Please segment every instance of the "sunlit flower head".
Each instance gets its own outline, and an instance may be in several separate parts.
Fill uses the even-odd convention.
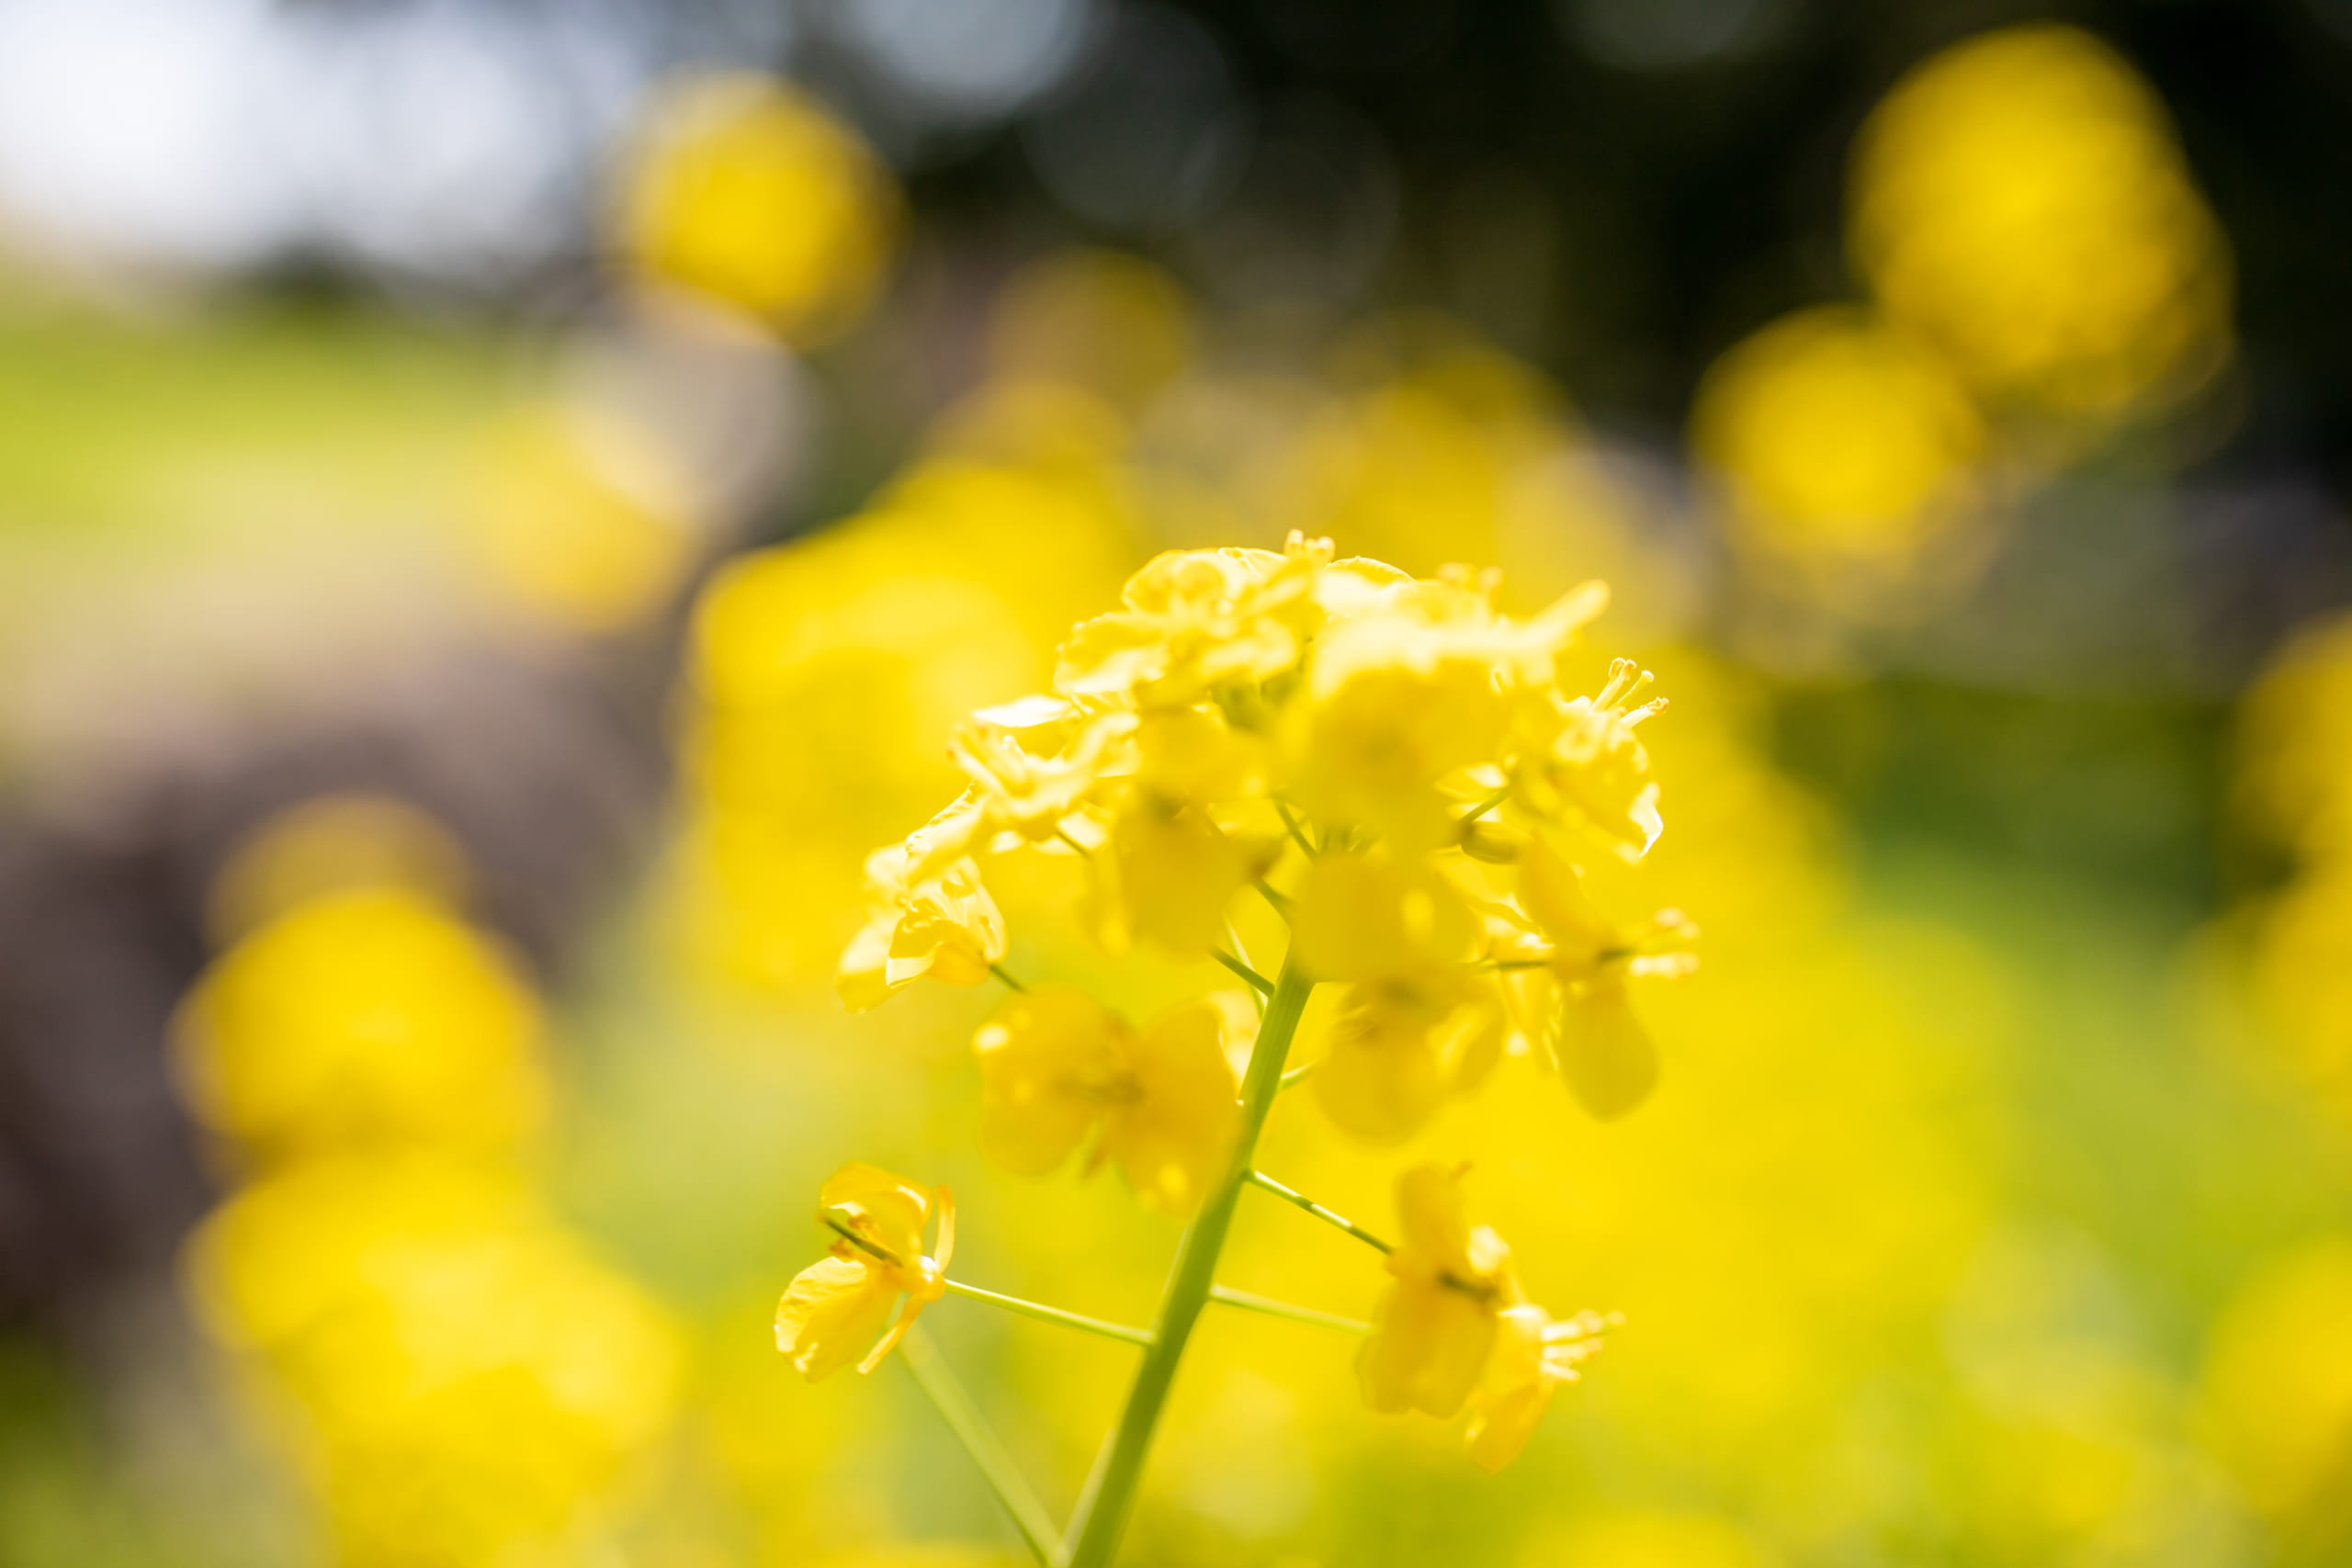
[[[954,1240],[954,1201],[947,1189],[919,1186],[870,1165],[853,1162],[838,1169],[820,1189],[819,1218],[836,1235],[827,1256],[797,1275],[779,1302],[775,1322],[777,1348],[812,1382],[853,1363],[868,1374],[898,1345],[924,1306],[941,1298]],[[923,1237],[936,1218],[936,1240],[927,1256]]]

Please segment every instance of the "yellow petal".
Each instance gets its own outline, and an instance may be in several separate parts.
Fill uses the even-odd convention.
[[[1623,1115],[1646,1099],[1657,1083],[1660,1065],[1656,1046],[1631,1010],[1622,977],[1605,976],[1586,987],[1573,987],[1563,1004],[1555,1048],[1561,1071],[1577,1099],[1592,1116],[1606,1121]]]
[[[1113,1111],[1106,1127],[1105,1152],[1118,1162],[1130,1185],[1147,1205],[1176,1213],[1190,1212],[1226,1165],[1238,1123],[1238,1080],[1227,1055],[1226,1038],[1232,1014],[1214,997],[1182,1005],[1159,1018],[1134,1043],[1131,1062],[1137,1091],[1134,1101]]]
[[[1457,895],[1433,874],[1361,856],[1330,853],[1316,860],[1300,889],[1291,919],[1300,963],[1319,980],[1365,980],[1403,976],[1461,958],[1475,930],[1468,910]]]
[[[1425,1261],[1431,1271],[1466,1277],[1473,1272],[1470,1258],[1471,1225],[1461,1189],[1464,1168],[1425,1163],[1406,1169],[1397,1179],[1396,1197],[1403,1250]]]
[[[1621,932],[1593,903],[1584,888],[1583,874],[1553,833],[1537,833],[1527,843],[1520,860],[1519,901],[1550,938],[1562,959],[1579,964],[1594,963],[1600,953],[1623,944]]]
[[[1141,936],[1182,953],[1194,954],[1222,940],[1227,910],[1235,896],[1270,859],[1266,845],[1226,834],[1197,807],[1172,812],[1148,799],[1137,799],[1113,824],[1105,852],[1094,856],[1102,884],[1096,895],[1097,922],[1108,945],[1117,947],[1125,938]]]
[[[1517,1457],[1548,1408],[1553,1388],[1549,1382],[1541,1382],[1496,1397],[1475,1416],[1465,1431],[1465,1448],[1472,1460],[1489,1474],[1498,1473]]]
[[[1124,1086],[1124,1023],[1080,991],[1062,987],[1040,987],[1009,999],[975,1036],[974,1045],[982,1078],[981,1149],[992,1161],[1020,1174],[1044,1174],[1066,1159]]]
[[[836,972],[836,991],[848,1011],[864,1012],[879,1005],[889,994],[887,973],[890,946],[899,922],[896,909],[885,909],[872,917],[845,948]]]
[[[933,1204],[933,1191],[868,1163],[850,1162],[834,1172],[820,1189],[820,1211],[844,1211],[857,1222],[860,1234],[889,1253],[902,1267],[923,1254],[923,1239]]]
[[[1493,1348],[1475,1394],[1476,1407],[1465,1435],[1465,1446],[1473,1460],[1491,1474],[1501,1470],[1517,1456],[1547,1407],[1556,1380],[1545,1369],[1545,1330],[1551,1326],[1548,1314],[1533,1303],[1519,1303],[1500,1313]]]
[[[1487,1360],[1497,1333],[1493,1312],[1472,1294],[1445,1284],[1401,1278],[1387,1292],[1375,1310],[1373,1332],[1359,1353],[1357,1367],[1361,1389],[1370,1407],[1385,1413],[1414,1409],[1440,1418],[1451,1418],[1466,1401]]]
[[[1446,1084],[1431,1032],[1432,1020],[1425,1007],[1377,986],[1351,987],[1330,1029],[1328,1046],[1309,1084],[1319,1106],[1336,1125],[1371,1142],[1398,1143],[1427,1123],[1443,1098]]]
[[[865,1260],[827,1257],[797,1275],[780,1300],[775,1319],[778,1349],[812,1382],[858,1360],[884,1328],[898,1293],[879,1266]]]
[[[1136,731],[1138,781],[1154,793],[1171,801],[1193,804],[1236,800],[1257,793],[1263,788],[1267,761],[1264,743],[1256,737],[1233,729],[1216,709],[1197,706],[1158,710],[1145,715]]]

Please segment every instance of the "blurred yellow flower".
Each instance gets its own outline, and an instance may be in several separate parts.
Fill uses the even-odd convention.
[[[901,845],[876,850],[867,862],[868,921],[842,953],[835,982],[841,998],[853,1012],[871,1010],[893,992],[926,976],[952,986],[979,985],[1007,950],[1002,918],[980,881],[978,866],[968,858],[957,858],[921,880],[909,881],[910,847]]]
[[[838,1235],[827,1257],[797,1274],[780,1299],[774,1322],[777,1348],[812,1382],[854,1361],[860,1373],[870,1373],[912,1326],[922,1307],[944,1295],[945,1269],[953,1250],[955,1209],[952,1195],[944,1187],[925,1189],[870,1165],[852,1161],[830,1176],[820,1190],[819,1218]],[[936,1215],[936,1245],[927,1257],[923,1235]]]
[[[233,1195],[200,1226],[187,1251],[191,1289],[203,1323],[218,1340],[256,1356],[297,1403],[305,1454],[312,1460],[345,1562],[491,1562],[576,1533],[662,1434],[674,1407],[682,1355],[675,1327],[656,1305],[552,1222],[520,1180],[437,1156],[412,1153],[314,1158],[274,1174]]]
[[[1231,898],[1270,865],[1279,847],[1272,836],[1227,831],[1204,808],[1170,800],[1147,789],[1136,789],[1112,819],[1103,843],[1089,861],[1090,892],[1080,913],[1100,942],[1112,952],[1123,951],[1137,936],[1179,953],[1196,953],[1220,942]]]
[[[1459,1187],[1467,1168],[1448,1168],[1426,1164],[1408,1168],[1396,1180],[1396,1202],[1402,1239],[1387,1255],[1386,1267],[1393,1279],[1375,1308],[1372,1331],[1356,1359],[1360,1386],[1370,1407],[1382,1412],[1418,1410],[1443,1420],[1461,1409],[1487,1368],[1498,1338],[1502,1312],[1521,1300],[1508,1247],[1489,1227],[1470,1224]]]
[[[2180,391],[2211,372],[2228,350],[2231,265],[2226,242],[2195,186],[2157,97],[2137,73],[2104,43],[2074,27],[2037,24],[2000,29],[1955,46],[1911,71],[1890,93],[1863,129],[1853,160],[1849,249],[1882,306],[1901,328],[1929,342],[1984,396],[2063,418],[2103,422]]]
[[[361,886],[300,903],[244,938],[209,970],[182,1006],[177,1031],[178,1056],[192,1108],[200,1119],[261,1161],[277,1161],[310,1151],[414,1144],[494,1152],[508,1147],[535,1126],[542,1106],[539,1013],[508,954],[433,898],[407,888]]]
[[[898,227],[898,198],[890,175],[856,134],[803,93],[767,76],[732,73],[684,78],[652,98],[618,182],[616,220],[621,247],[641,274],[758,316],[796,344],[818,344],[844,329],[865,310],[881,283]]]
[[[1322,1037],[1324,1050],[1308,1082],[1318,1104],[1337,1125],[1374,1142],[1397,1142],[1425,1126],[1445,1097],[1469,1092],[1484,1081],[1501,1054],[1507,1024],[1498,993],[1466,968],[1475,924],[1461,898],[1439,875],[1360,856],[1330,852],[1311,866],[1294,911],[1294,940],[1300,963],[1317,978],[1345,983]]]
[[[2243,1287],[2215,1326],[2205,1370],[2205,1401],[2212,1439],[2253,1506],[2313,1562],[2336,1561],[2352,1543],[2352,1238],[2324,1237],[2270,1263]]]
[[[1801,311],[1772,323],[1726,350],[1706,372],[1693,403],[1690,443],[1698,458],[1724,482],[1738,538],[1774,558],[1816,571],[1851,568],[1882,574],[1908,566],[1923,547],[1964,517],[1976,500],[1975,470],[1987,445],[1983,423],[1962,386],[1939,360],[1859,310],[1830,307]]]
[[[989,1158],[1013,1171],[1038,1176],[1061,1165],[1091,1134],[1097,1138],[1088,1167],[1114,1160],[1139,1198],[1149,1206],[1181,1213],[1193,1208],[1227,1157],[1238,1120],[1234,1057],[1255,1032],[1255,1014],[1246,998],[1230,992],[1213,993],[1169,1010],[1139,1032],[1081,992],[1066,987],[1039,987],[1009,999],[974,1038],[983,1085],[981,1143]]]
[[[2308,863],[2352,859],[2352,616],[2337,615],[2299,629],[2269,663],[2239,706],[2233,805],[2241,819],[2272,843]]]
[[[1311,629],[1309,596],[1317,566],[1329,559],[1328,546],[1317,558],[1295,544],[1288,555],[1234,548],[1162,553],[1136,573],[1122,590],[1125,608],[1077,625],[1060,651],[1055,682],[1057,690],[1075,696],[1130,696],[1144,707],[1195,701],[1221,683],[1261,682],[1280,674],[1298,660],[1306,630]]]
[[[610,632],[636,624],[667,604],[703,548],[704,502],[676,455],[654,432],[605,412],[552,402],[515,412],[495,425],[486,438],[472,504],[473,543],[496,588],[531,613],[578,631]]]
[[[1600,1352],[1609,1322],[1600,1314],[1585,1310],[1558,1322],[1532,1302],[1504,1308],[1488,1362],[1471,1397],[1472,1418],[1465,1431],[1465,1447],[1473,1461],[1489,1473],[1498,1472],[1518,1456],[1546,1410],[1557,1386],[1580,1379],[1579,1365]]]

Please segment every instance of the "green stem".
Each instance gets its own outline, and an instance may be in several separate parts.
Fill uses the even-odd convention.
[[[1025,993],[1029,988],[1012,975],[1000,964],[991,964],[989,967],[989,974],[1016,993]]]
[[[917,1382],[969,1455],[1042,1568],[1057,1568],[1056,1533],[1050,1517],[961,1384],[940,1358],[927,1334],[919,1325],[910,1329],[899,1347],[900,1355]]]
[[[1275,1096],[1294,1035],[1313,984],[1292,958],[1283,965],[1251,1053],[1243,1085],[1241,1123],[1225,1169],[1180,1243],[1154,1329],[1154,1344],[1145,1352],[1118,1422],[1102,1450],[1071,1520],[1066,1568],[1107,1568],[1117,1551],[1159,1420],[1194,1324],[1210,1297],[1216,1270],[1241,1191],[1250,1176],[1256,1145]]]
[[[1271,997],[1274,987],[1273,984],[1239,959],[1219,949],[1212,948],[1209,955],[1226,968],[1241,978],[1261,995]]]
[[[1253,885],[1257,890],[1285,921],[1289,920],[1293,905],[1292,899],[1261,877]]]
[[[1295,1322],[1360,1335],[1371,1333],[1371,1324],[1299,1306],[1273,1298],[1232,1289],[1220,1284],[1212,1287],[1210,1298],[1213,1302]]]
[[[1508,784],[1476,804],[1466,812],[1456,819],[1457,828],[1465,828],[1507,800],[1512,792]]]
[[[1258,1171],[1253,1169],[1247,1173],[1246,1180],[1285,1201],[1385,1254],[1394,1250],[1391,1244],[1333,1211]]]
[[[1272,803],[1291,838],[1304,854],[1311,861],[1317,857],[1317,851],[1306,835],[1302,827],[1287,805],[1276,798]]]
[[[949,1279],[941,1281],[947,1292],[1037,1319],[1135,1345],[1148,1347],[1153,1342],[1150,1331],[1091,1317],[1020,1298],[994,1292]]]
[[[1284,1071],[1278,1084],[1278,1091],[1289,1089],[1313,1074],[1320,1065],[1320,1057]]]

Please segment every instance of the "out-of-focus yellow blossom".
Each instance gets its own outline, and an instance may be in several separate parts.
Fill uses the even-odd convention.
[[[1519,897],[1541,941],[1506,939],[1494,946],[1498,964],[1535,963],[1555,1002],[1550,1028],[1539,1035],[1580,1103],[1594,1116],[1612,1120],[1638,1105],[1654,1089],[1659,1072],[1657,1047],[1632,1010],[1626,987],[1629,979],[1678,977],[1694,971],[1697,962],[1689,953],[1650,951],[1663,942],[1690,940],[1697,931],[1677,909],[1657,912],[1646,928],[1624,928],[1603,916],[1584,889],[1583,874],[1549,835],[1537,834],[1521,854]],[[1536,978],[1522,975],[1521,986]]]
[[[2307,863],[2352,859],[2352,617],[2337,615],[2299,631],[2274,659],[2240,705],[2233,806],[2245,823]]]
[[[409,888],[452,908],[459,902],[470,879],[464,849],[448,830],[415,807],[384,795],[338,794],[316,797],[275,816],[238,844],[214,874],[206,907],[208,931],[224,946],[298,906],[321,897],[363,887]]]
[[[1193,1208],[1227,1154],[1238,1121],[1238,1080],[1232,1059],[1255,1032],[1255,1014],[1245,998],[1231,992],[1214,993],[1169,1010],[1139,1032],[1083,993],[1066,987],[1040,987],[1009,999],[974,1038],[983,1085],[982,1147],[991,1159],[1019,1173],[1039,1175],[1059,1167],[1091,1134],[1097,1138],[1087,1166],[1114,1160],[1139,1198],[1149,1206],[1181,1213]]]
[[[1495,1352],[1503,1312],[1522,1300],[1507,1246],[1490,1227],[1470,1224],[1460,1188],[1466,1168],[1447,1168],[1427,1164],[1408,1168],[1396,1180],[1396,1204],[1402,1239],[1387,1253],[1386,1267],[1393,1279],[1375,1307],[1372,1332],[1356,1359],[1360,1387],[1370,1407],[1382,1412],[1418,1410],[1442,1420],[1462,1409]]]
[[[989,338],[995,372],[1016,381],[1066,384],[1088,389],[1121,407],[1132,407],[1157,392],[1182,369],[1192,351],[1191,310],[1180,288],[1161,270],[1133,255],[1100,250],[1058,253],[1027,267],[1010,283],[994,313]]]
[[[1815,575],[1855,568],[1874,580],[1910,566],[1927,546],[1968,514],[1977,499],[1976,469],[1987,445],[1983,422],[1961,385],[1936,357],[1858,310],[1831,307],[1805,310],[1771,323],[1727,350],[1707,371],[1692,405],[1691,439],[1696,457],[1724,483],[1732,520],[1743,542]]]
[[[1261,485],[1265,511],[1312,536],[1328,535],[1424,573],[1448,561],[1504,559],[1506,540],[1535,498],[1543,472],[1571,446],[1563,399],[1531,369],[1454,325],[1421,319],[1396,322],[1341,353],[1341,389],[1325,396],[1270,464],[1272,472]]]
[[[505,1148],[531,1128],[542,1107],[539,1010],[508,955],[436,901],[409,888],[360,886],[297,905],[249,935],[210,970],[184,1004],[179,1020],[179,1059],[194,1111],[258,1160],[279,1161],[314,1151],[414,1143],[489,1151]]]
[[[828,1256],[797,1274],[780,1299],[774,1322],[777,1348],[812,1382],[854,1361],[860,1373],[870,1373],[907,1333],[924,1306],[941,1298],[954,1240],[954,1201],[947,1188],[923,1188],[873,1166],[852,1161],[836,1171],[820,1188],[819,1220],[837,1234]],[[936,1244],[926,1256],[923,1238],[936,1215]]]
[[[1554,1392],[1561,1384],[1578,1381],[1580,1364],[1599,1353],[1610,1321],[1589,1309],[1557,1322],[1534,1303],[1520,1303],[1501,1312],[1493,1351],[1471,1399],[1472,1418],[1464,1433],[1465,1448],[1475,1462],[1490,1473],[1498,1472],[1516,1458],[1548,1408]]]
[[[919,881],[908,881],[910,847],[891,846],[876,852],[867,862],[868,922],[842,953],[837,977],[838,993],[854,1012],[878,1006],[888,994],[925,976],[954,986],[980,984],[1007,950],[1003,920],[970,858],[957,858]]]
[[[651,100],[618,187],[619,242],[635,267],[650,279],[693,291],[757,316],[795,344],[817,344],[844,329],[865,310],[882,282],[898,225],[898,197],[889,175],[854,132],[802,93],[763,75],[732,73],[685,78]]]
[[[1114,817],[1102,847],[1089,861],[1092,885],[1081,914],[1102,944],[1115,953],[1140,936],[1177,953],[1197,953],[1221,940],[1231,898],[1270,865],[1279,847],[1270,836],[1228,832],[1204,809],[1139,788]]]
[[[344,1560],[361,1564],[488,1561],[576,1534],[665,1427],[675,1400],[681,1351],[674,1328],[657,1307],[551,1222],[521,1181],[432,1155],[319,1157],[289,1167],[233,1196],[204,1224],[189,1247],[190,1281],[203,1321],[218,1339],[255,1356],[298,1404],[305,1454],[313,1463]]]
[[[1324,1052],[1309,1082],[1317,1102],[1337,1124],[1360,1136],[1383,1143],[1402,1140],[1426,1124],[1446,1097],[1476,1089],[1500,1056],[1506,1026],[1498,994],[1467,968],[1475,925],[1460,897],[1439,876],[1355,855],[1331,853],[1319,858],[1309,871],[1294,913],[1294,939],[1300,963],[1318,978],[1345,984],[1324,1036]]]
[[[2251,974],[2254,1001],[2276,1042],[2278,1064],[2339,1121],[2352,1125],[2352,864],[2330,863],[2298,879],[2260,910],[2253,920],[2254,949]]]
[[[2352,1544],[2352,1238],[2324,1237],[2271,1263],[2243,1288],[2215,1327],[2205,1371],[2205,1401],[2211,1438],[2250,1501],[2310,1562],[2333,1561]]]
[[[551,404],[510,415],[487,436],[473,501],[473,543],[496,585],[530,612],[582,632],[611,632],[637,623],[667,604],[698,555],[705,513],[702,500],[671,448],[654,433],[621,417],[582,406]]]
[[[1903,329],[1934,344],[1983,395],[2065,419],[2108,422],[2145,401],[2177,393],[2210,372],[2228,351],[2231,264],[2225,241],[2195,186],[2157,97],[2131,66],[2099,40],[2074,28],[2036,23],[1989,33],[1938,54],[1900,81],[1865,125],[1853,161],[1849,249],[1882,306]]]

